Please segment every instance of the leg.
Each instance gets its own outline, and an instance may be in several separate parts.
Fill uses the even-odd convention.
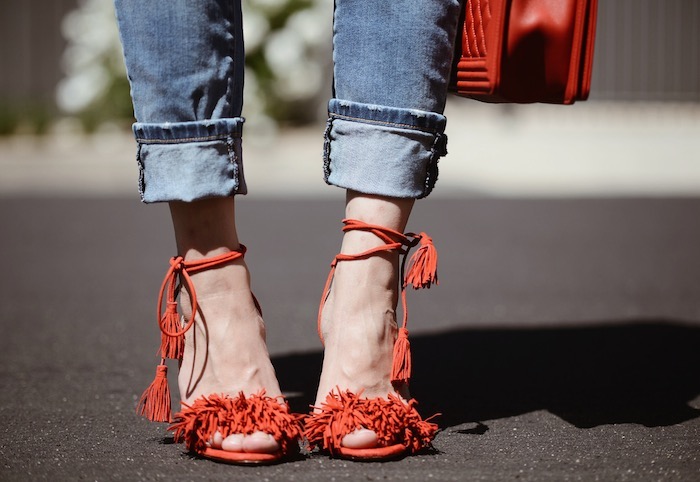
[[[143,202],[169,202],[179,256],[187,262],[210,257],[240,249],[235,220],[234,195],[246,193],[241,160],[243,48],[240,0],[164,0],[146,5],[135,0],[115,0],[117,15],[137,121],[133,128],[138,143],[139,185]],[[198,313],[187,313],[191,294],[182,289],[180,304],[186,320],[195,315],[194,327],[186,333],[178,380],[182,402],[190,404],[201,396],[215,393],[236,396],[240,391],[249,396],[264,389],[269,397],[279,397],[281,393],[266,349],[264,325],[251,294],[248,270],[241,256],[234,261],[195,273],[191,277],[199,304]],[[234,434],[224,439],[218,431],[210,442],[214,448],[235,451],[275,453],[280,446],[271,435],[259,432],[246,435]]]
[[[325,306],[321,325],[325,348],[323,367],[317,395],[317,407],[334,388],[349,389],[355,393],[361,391],[366,398],[385,397],[394,391],[390,378],[394,342],[397,336],[396,314],[399,254],[386,252],[359,262],[339,263],[334,276],[333,287]],[[345,217],[383,226],[400,232],[404,231],[415,200],[361,194],[355,191],[347,191]],[[344,254],[356,254],[384,243],[373,234],[360,231],[350,231],[344,236],[340,252]],[[364,429],[345,436],[342,443],[345,447],[356,448],[374,447],[378,441],[374,432]],[[399,388],[400,396],[408,400],[408,386]]]
[[[437,160],[445,151],[443,112],[459,9],[458,0],[396,1],[359,2],[352,0],[336,0],[334,28],[335,98],[330,102],[325,151],[326,182],[347,189],[346,217],[404,232],[415,199],[425,197],[431,192],[437,177]],[[396,324],[398,253],[394,251],[379,254],[357,261],[337,263],[331,292],[320,317],[325,347],[324,361],[316,405],[320,406],[328,393],[336,388],[360,391],[368,398],[397,394],[407,400],[409,396],[406,384],[391,384],[392,353],[397,334]],[[341,253],[356,254],[384,244],[376,235],[362,231],[349,231],[343,238]],[[342,438],[342,445],[351,448],[370,448],[379,443],[375,432],[360,428]]]
[[[249,272],[244,260],[240,259],[218,268],[212,268],[192,275],[200,307],[193,329],[186,333],[185,349],[179,373],[180,400],[189,404],[203,395],[226,393],[233,396],[241,392],[250,395],[265,389],[267,396],[280,397],[281,393],[266,347],[264,323],[256,307],[251,293]],[[240,248],[235,221],[235,205],[233,197],[208,199],[191,202],[169,202],[178,252],[187,260],[207,258]],[[259,432],[251,436],[231,435],[225,439],[216,435],[212,446],[234,451],[263,452],[275,452],[280,447],[270,435]],[[188,303],[181,300],[184,316],[189,320]]]

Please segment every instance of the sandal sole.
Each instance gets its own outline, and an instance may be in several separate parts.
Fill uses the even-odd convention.
[[[355,449],[344,447],[337,448],[337,455],[341,458],[363,462],[388,461],[403,458],[407,453],[407,447],[402,444],[398,444],[394,445],[367,449]]]
[[[261,453],[235,452],[208,448],[203,451],[198,453],[199,456],[216,461],[221,462],[238,465],[269,465],[277,463],[281,461],[284,455],[282,452],[272,453],[273,454]]]

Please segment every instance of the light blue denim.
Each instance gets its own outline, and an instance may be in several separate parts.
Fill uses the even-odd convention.
[[[420,198],[428,195],[437,181],[437,159],[446,153],[444,106],[459,12],[459,0],[336,0],[333,21],[334,85],[324,143],[324,178],[330,184],[364,193],[403,198]],[[114,0],[136,118],[133,128],[137,142],[141,197],[144,202],[185,201],[247,193],[241,156],[243,67],[244,57],[240,0]]]
[[[431,192],[437,179],[439,157],[446,154],[445,119],[443,115],[459,14],[459,0],[336,0],[334,18],[334,98],[330,102],[324,154],[325,179],[328,183],[361,192],[403,198],[423,198]]]

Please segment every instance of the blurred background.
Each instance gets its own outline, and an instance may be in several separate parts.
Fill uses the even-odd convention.
[[[696,0],[600,0],[594,73],[590,100],[570,107],[539,105],[518,106],[490,105],[452,97],[447,108],[450,155],[441,162],[441,178],[435,195],[556,196],[618,195],[700,195],[700,3]],[[137,171],[129,128],[133,117],[111,0],[0,0],[0,130],[0,193],[103,195],[134,194]],[[332,2],[328,0],[244,0],[247,64],[244,112],[246,118],[245,155],[251,195],[329,195],[335,192],[321,183],[320,152],[326,103],[331,91],[331,30]],[[289,185],[291,169],[297,182]]]

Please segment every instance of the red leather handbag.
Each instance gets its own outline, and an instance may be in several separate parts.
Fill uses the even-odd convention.
[[[597,0],[464,0],[461,40],[456,43],[451,89],[459,95],[487,102],[572,104],[577,100],[586,100],[590,90],[597,10]]]

